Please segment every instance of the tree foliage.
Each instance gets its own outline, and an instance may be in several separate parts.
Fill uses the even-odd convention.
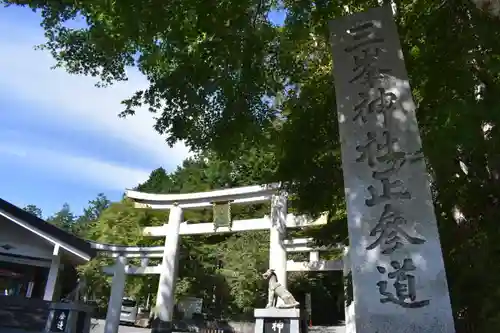
[[[76,219],[76,217],[72,212],[70,207],[68,203],[64,203],[62,209],[51,216],[47,218],[47,223],[48,222],[66,231],[71,232],[73,231],[74,223]]]
[[[109,207],[103,210],[97,219],[84,226],[83,236],[89,240],[106,244],[127,245],[131,246],[143,244],[142,230],[145,226],[158,225],[164,214],[152,212],[151,210],[141,210],[134,207],[133,203],[127,200],[124,200],[110,204]],[[104,257],[98,257],[79,269],[88,282],[88,288],[92,294],[91,296],[98,301],[99,305],[106,306],[109,297],[111,277],[107,277],[103,273],[104,268],[113,264],[111,259]],[[143,279],[128,278],[134,282],[127,284],[126,293],[132,296],[136,296],[139,299],[145,299],[153,287],[157,287],[158,279],[153,276],[149,276]],[[105,198],[101,194],[98,199],[90,202],[90,207],[97,202],[103,203]],[[90,208],[84,211],[88,214],[94,210]],[[131,264],[140,264],[135,261],[131,261]]]
[[[30,204],[23,208],[23,210],[24,210],[39,218],[42,218],[42,210],[38,207],[36,205]]]
[[[106,85],[126,78],[126,66],[135,66],[148,78],[150,86],[125,101],[124,115],[132,114],[139,105],[146,104],[156,115],[156,130],[166,135],[168,143],[184,139],[193,149],[212,150],[225,159],[220,164],[240,167],[241,175],[219,179],[225,185],[249,175],[248,162],[242,163],[241,151],[250,148],[264,156],[262,180],[283,180],[295,194],[293,208],[314,213],[329,209],[337,223],[330,223],[322,234],[325,241],[346,240],[345,220],[336,115],[334,111],[334,87],[330,72],[333,65],[328,44],[327,20],[346,14],[346,8],[354,12],[378,5],[374,0],[265,1],[257,0],[212,2],[192,0],[161,2],[150,0],[135,2],[126,1],[54,2],[46,0],[28,1],[2,0],[6,4],[26,4],[42,13],[47,42],[43,47],[52,53],[59,65],[71,73],[98,76]],[[494,260],[500,251],[498,221],[500,217],[500,116],[499,107],[500,31],[497,19],[486,14],[469,1],[396,0],[396,20],[416,102],[419,107],[417,114],[430,175],[458,331],[462,330],[462,323],[473,331],[486,332],[496,330],[499,324],[499,275]],[[164,186],[165,191],[185,191],[195,186],[158,176],[146,186]],[[286,10],[286,19],[281,27],[270,22],[268,13],[279,8]],[[86,28],[69,28],[65,23],[78,16],[85,17]]]
[[[73,234],[80,236],[87,236],[87,231],[91,225],[96,223],[99,218],[104,210],[105,210],[110,206],[111,202],[103,193],[99,193],[96,198],[88,202],[88,206],[84,210],[83,214],[76,219],[73,229]]]

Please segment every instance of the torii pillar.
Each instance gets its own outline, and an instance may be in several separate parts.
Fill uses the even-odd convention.
[[[182,208],[176,205],[170,209],[165,241],[165,245],[162,263],[162,270],[160,276],[159,284],[156,303],[156,312],[152,327],[152,333],[163,332],[167,332],[171,331],[171,326],[175,303],[175,285],[177,274],[178,264],[179,240],[180,226],[183,216]]]

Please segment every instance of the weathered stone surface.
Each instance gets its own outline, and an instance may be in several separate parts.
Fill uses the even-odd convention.
[[[444,266],[434,210],[425,163],[420,153],[421,144],[409,82],[396,29],[390,6],[385,6],[337,19],[331,22],[331,38],[333,50],[334,72],[348,217],[356,333],[391,332],[425,333],[436,332],[455,333]]]
[[[273,308],[262,308],[260,309],[254,309],[254,317],[259,318],[300,318],[300,309],[293,308],[289,309]]]

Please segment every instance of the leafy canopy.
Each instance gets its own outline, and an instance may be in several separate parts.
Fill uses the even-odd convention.
[[[134,65],[151,81],[149,88],[138,92],[124,103],[125,108],[122,116],[134,114],[137,107],[146,104],[152,112],[157,112],[158,119],[155,129],[161,133],[167,133],[169,143],[184,139],[192,147],[205,148],[210,144],[228,149],[237,147],[239,142],[252,140],[259,137],[261,127],[271,119],[274,111],[265,97],[273,97],[284,88],[284,80],[275,74],[278,58],[278,29],[266,18],[269,11],[277,6],[275,1],[177,1],[162,3],[155,0],[145,1],[101,1],[54,2],[50,1],[1,1],[5,4],[21,4],[40,11],[43,18],[42,25],[46,32],[47,42],[43,47],[51,52],[57,61],[57,66],[63,67],[70,73],[98,76],[104,85],[127,79],[126,68]],[[86,24],[86,28],[68,28],[66,23],[82,16]]]

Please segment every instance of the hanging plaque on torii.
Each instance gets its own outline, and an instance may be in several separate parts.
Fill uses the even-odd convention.
[[[232,227],[231,206],[231,201],[226,201],[222,202],[212,202],[213,210],[213,217],[214,231],[217,231],[218,228],[225,227],[229,228],[230,231]]]

